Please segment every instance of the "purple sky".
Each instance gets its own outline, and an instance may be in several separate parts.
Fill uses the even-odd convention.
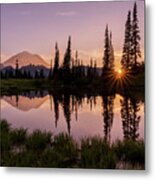
[[[128,11],[133,9],[134,1],[112,1],[108,2],[95,2],[53,3],[29,4],[5,4],[1,5],[1,61],[4,62],[9,57],[15,54],[26,50],[33,53],[41,55],[48,62],[54,58],[54,50],[55,42],[57,40],[60,51],[60,57],[62,62],[67,43],[68,35],[71,35],[72,39],[72,56],[75,57],[75,50],[79,50],[79,58],[83,59],[84,64],[88,64],[89,60],[91,57],[96,59],[99,67],[102,63],[105,27],[107,23],[113,34],[113,42],[116,59],[116,64],[118,64],[121,56],[124,36],[124,27]],[[137,0],[138,10],[138,15],[141,39],[141,46],[142,54],[144,51],[144,1]]]

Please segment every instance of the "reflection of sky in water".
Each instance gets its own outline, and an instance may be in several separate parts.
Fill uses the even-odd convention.
[[[29,99],[28,97],[20,96],[18,98],[18,104],[16,104],[16,97],[12,95],[12,98],[4,96],[1,102],[1,118],[6,118],[13,128],[17,128],[22,127],[27,128],[29,132],[34,131],[32,130],[38,129],[50,131],[54,134],[57,134],[61,132],[68,132],[66,120],[64,115],[62,102],[59,105],[59,118],[57,124],[57,129],[55,126],[55,118],[54,105],[53,98],[51,102],[51,96],[47,95],[43,97],[36,97]],[[83,98],[83,103],[78,107],[78,111],[77,115],[78,117],[76,120],[76,113],[71,111],[71,118],[70,125],[71,129],[70,132],[73,137],[78,140],[84,137],[92,136],[97,135],[104,137],[104,132],[103,109],[102,104],[103,102],[102,97],[98,96],[96,98],[96,105],[92,103],[92,111],[90,108],[90,103],[87,103],[87,98]],[[111,141],[118,139],[123,139],[123,129],[120,111],[121,110],[120,101],[123,98],[119,95],[115,95],[114,104],[113,108],[114,116],[112,126],[110,133]],[[144,104],[141,103],[139,112],[136,113],[142,117],[139,123],[138,134],[139,132],[139,138],[144,138]],[[15,106],[18,105],[18,107]],[[71,101],[70,104],[71,106]]]

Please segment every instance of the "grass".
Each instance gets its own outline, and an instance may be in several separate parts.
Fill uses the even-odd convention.
[[[30,90],[45,89],[47,86],[47,80],[43,80],[39,79],[40,80],[28,79],[1,79],[1,89],[2,95],[4,91],[5,93],[9,92],[16,93],[18,92]]]
[[[116,160],[115,155],[110,147],[104,140],[99,137],[95,137],[91,138],[83,139],[81,143],[81,162],[80,164],[82,168],[94,168],[111,169],[115,169],[116,165]]]
[[[85,138],[81,140],[80,145],[70,136],[67,134],[61,133],[54,136],[48,132],[37,130],[30,134],[24,129],[12,129],[5,119],[0,121],[1,133],[1,166],[27,167],[45,167],[68,168],[88,168],[111,169],[127,168],[136,169],[144,169],[145,157],[145,146],[143,141],[118,141],[110,145],[104,141],[104,139],[100,137]],[[123,167],[119,165],[120,163],[125,165]]]
[[[113,148],[118,159],[123,161],[126,162],[130,162],[132,164],[138,163],[140,164],[144,164],[145,162],[144,155],[145,157],[145,150],[144,152],[145,148],[144,143],[143,141],[137,141],[137,142],[135,141],[128,140],[121,142],[122,141],[117,141],[113,146]]]
[[[39,150],[44,150],[49,144],[50,146],[51,140],[51,133],[46,132],[42,132],[39,130],[37,130],[33,132],[34,133],[28,136],[27,137],[25,144],[25,145],[27,149],[37,151],[37,150],[41,151]]]

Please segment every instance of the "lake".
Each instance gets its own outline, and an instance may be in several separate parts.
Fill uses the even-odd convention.
[[[107,142],[111,143],[118,139],[122,140],[125,139],[131,139],[135,140],[144,139],[144,127],[145,123],[144,118],[144,102],[139,98],[127,96],[123,96],[118,94],[106,96],[106,95],[99,96],[83,95],[79,96],[71,94],[51,94],[47,91],[32,91],[28,92],[24,92],[19,95],[1,96],[1,118],[7,120],[12,126],[12,128],[18,128],[22,127],[27,129],[29,133],[37,129],[41,129],[43,131],[49,131],[56,135],[62,132],[69,133],[78,143],[83,138],[87,137],[98,136],[105,138]]]

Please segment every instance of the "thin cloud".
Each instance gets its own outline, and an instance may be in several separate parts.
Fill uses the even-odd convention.
[[[65,11],[63,12],[59,12],[55,14],[58,16],[76,16],[77,14],[77,12],[73,11]]]

